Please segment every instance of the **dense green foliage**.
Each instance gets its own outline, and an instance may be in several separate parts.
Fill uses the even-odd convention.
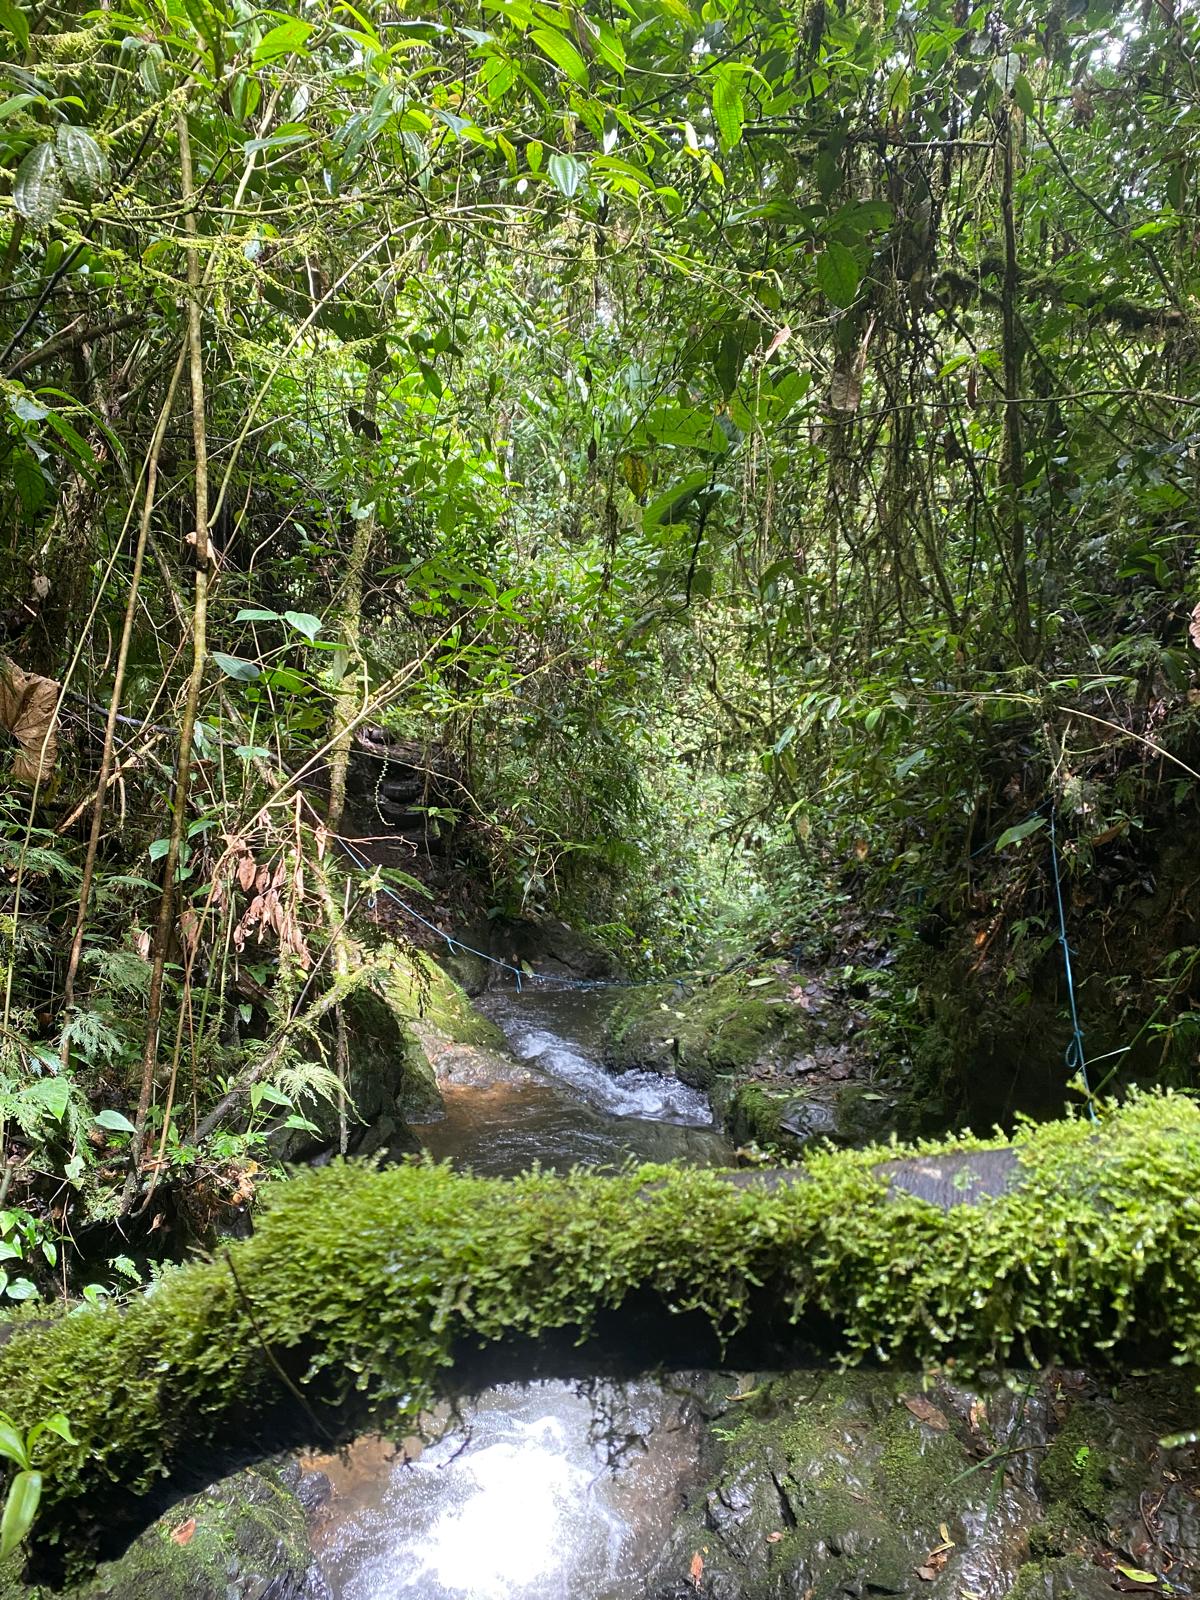
[[[451,872],[478,884],[480,910],[562,912],[597,929],[629,964],[660,970],[697,959],[716,934],[778,945],[834,923],[850,894],[886,908],[899,938],[965,921],[995,1006],[1019,1010],[1043,993],[1055,934],[1047,823],[1056,805],[1071,903],[1111,902],[1097,937],[1120,948],[1166,841],[1195,821],[1194,189],[1196,18],[1169,9],[928,0],[917,8],[627,0],[611,12],[526,0],[408,13],[331,3],[265,13],[231,0],[27,12],[14,0],[0,11],[8,236],[0,269],[6,542],[0,589],[8,730],[23,742],[4,803],[0,1119],[18,1157],[34,1147],[92,1214],[114,1204],[130,1127],[138,1176],[200,1161],[217,1176],[244,1146],[195,1147],[205,1111],[258,1052],[269,1060],[256,1094],[296,1116],[331,1085],[336,1059],[305,1075],[285,1034],[315,992],[350,968],[342,863],[323,830],[341,825],[347,755],[357,727],[451,752],[450,779],[414,803]],[[1172,886],[1166,915],[1132,958],[1095,957],[1114,1044],[1136,1029],[1191,1062],[1199,930]],[[919,1017],[894,993],[902,1047]]]
[[[1168,3],[758,0],[449,0],[418,15],[390,0],[317,0],[266,11],[241,0],[126,0],[117,8],[0,0],[0,1103],[0,1301],[7,1307],[77,1285],[94,1301],[156,1269],[109,1243],[80,1279],[72,1237],[121,1216],[154,1256],[176,1254],[251,1197],[281,1133],[350,1149],[354,993],[375,979],[370,918],[392,917],[412,1011],[446,1003],[426,956],[438,933],[553,913],[588,930],[639,977],[769,954],[773,973],[720,981],[722,1044],[750,1056],[797,953],[835,957],[925,1125],[963,1117],[962,1077],[1016,1078],[1027,1046],[1053,1063],[1040,1093],[999,1092],[985,1115],[1057,1108],[1080,1062],[1062,1065],[1071,938],[1088,1034],[1105,1076],[1195,1085],[1200,945],[1194,863],[1200,720],[1196,449],[1200,14]],[[1003,1357],[1033,1331],[1057,1350],[1089,1349],[1135,1328],[1195,1358],[1195,1114],[1182,1099],[1143,1099],[1107,1122],[1101,1171],[1082,1123],[1021,1135],[1028,1181],[1003,1203],[945,1214],[883,1199],[868,1156],[815,1157],[808,1185],[735,1195],[711,1175],[523,1180],[514,1190],[431,1169],[307,1176],[276,1197],[260,1235],[235,1251],[262,1337],[224,1261],[188,1268],[118,1315],[93,1307],[0,1351],[0,1390],[23,1430],[65,1412],[82,1443],[52,1441],[58,1502],[105,1478],[132,1488],[274,1385],[266,1344],[415,1406],[433,1384],[453,1341],[581,1323],[640,1284],[735,1322],[755,1281],[840,1321],[848,1349]],[[728,1068],[705,1020],[673,1045],[700,1082]],[[758,1086],[738,1088],[741,1121],[765,1139],[780,1106]]]
[[[829,1317],[846,1358],[910,1356],[967,1367],[1008,1358],[1098,1356],[1127,1340],[1146,1348],[1162,1342],[1190,1365],[1200,1356],[1200,1311],[1195,1274],[1200,1114],[1186,1098],[1149,1096],[1107,1116],[1100,1127],[1076,1120],[1027,1130],[1018,1139],[1019,1177],[1002,1197],[971,1205],[966,1187],[947,1209],[889,1190],[879,1160],[989,1148],[976,1142],[816,1155],[790,1184],[734,1187],[715,1173],[648,1167],[620,1174],[485,1180],[426,1165],[377,1170],[340,1164],[277,1187],[256,1235],[217,1259],[178,1270],[125,1310],[86,1308],[14,1337],[0,1351],[0,1384],[19,1423],[58,1410],[70,1415],[78,1443],[55,1440],[46,1493],[55,1503],[77,1502],[62,1526],[78,1525],[78,1495],[88,1489],[97,1512],[105,1497],[146,1487],[184,1451],[245,1435],[249,1417],[280,1396],[281,1368],[315,1400],[353,1396],[376,1407],[384,1425],[397,1425],[435,1394],[455,1349],[564,1328],[586,1332],[602,1308],[620,1306],[635,1289],[651,1289],[670,1312],[700,1311],[728,1334],[744,1323],[757,1293],[795,1318]]]

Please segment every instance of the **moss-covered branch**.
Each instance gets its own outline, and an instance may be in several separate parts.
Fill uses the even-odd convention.
[[[1073,1120],[1022,1132],[1011,1161],[982,1162],[993,1175],[982,1198],[962,1154],[1004,1148],[997,1141],[818,1154],[788,1182],[735,1183],[710,1171],[642,1168],[625,1174],[485,1180],[419,1164],[382,1170],[338,1164],[279,1186],[254,1238],[231,1247],[237,1281],[223,1257],[183,1269],[123,1311],[86,1308],[47,1328],[16,1334],[0,1351],[0,1402],[25,1426],[57,1410],[68,1414],[80,1445],[57,1442],[47,1494],[59,1503],[140,1491],[200,1445],[245,1437],[250,1418],[281,1398],[281,1367],[314,1397],[358,1391],[373,1404],[413,1411],[436,1389],[456,1345],[588,1326],[600,1311],[648,1289],[672,1312],[699,1310],[727,1329],[745,1320],[752,1296],[766,1295],[793,1316],[833,1319],[842,1353],[981,1363],[1017,1355],[1092,1356],[1125,1337],[1164,1342],[1189,1362],[1200,1352],[1200,1110],[1185,1097],[1142,1097],[1095,1125]],[[932,1167],[932,1200],[909,1192]]]

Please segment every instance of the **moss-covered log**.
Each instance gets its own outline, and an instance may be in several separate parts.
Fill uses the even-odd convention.
[[[982,1363],[1018,1356],[1092,1357],[1126,1338],[1165,1344],[1187,1362],[1200,1355],[1200,1109],[1183,1096],[1141,1097],[1095,1124],[1074,1120],[1022,1131],[1009,1157],[997,1141],[815,1154],[786,1181],[735,1181],[712,1171],[645,1168],[620,1174],[485,1180],[422,1164],[386,1169],[339,1164],[278,1186],[254,1236],[216,1259],[184,1268],[123,1310],[87,1308],[10,1338],[0,1351],[0,1402],[24,1426],[59,1410],[70,1418],[79,1446],[56,1440],[47,1483],[51,1520],[78,1531],[82,1496],[108,1512],[202,1449],[248,1436],[253,1417],[288,1398],[284,1371],[317,1408],[350,1396],[412,1414],[439,1387],[456,1348],[565,1328],[586,1331],[600,1313],[648,1290],[671,1312],[698,1311],[730,1329],[763,1303],[832,1326],[842,1354]]]

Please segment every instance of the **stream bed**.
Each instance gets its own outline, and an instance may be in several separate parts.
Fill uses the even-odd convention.
[[[577,1166],[617,1167],[631,1160],[718,1166],[734,1164],[733,1146],[715,1129],[707,1096],[675,1079],[645,1069],[612,1074],[601,1063],[603,1019],[611,994],[603,989],[572,990],[538,985],[519,992],[494,991],[479,1001],[479,1009],[501,1028],[521,1069],[490,1083],[442,1084],[446,1116],[415,1128],[426,1151],[487,1176],[510,1176],[539,1163],[546,1170],[565,1171]]]
[[[332,1600],[386,1600],[395,1595],[434,1600],[615,1600],[645,1594],[687,1490],[698,1483],[704,1431],[701,1377],[673,1376],[669,1387],[649,1379],[632,1383],[543,1381],[495,1386],[474,1396],[455,1416],[432,1419],[436,1443],[362,1438],[341,1456],[308,1458],[333,1484],[328,1513],[316,1532],[313,1549]],[[520,1069],[492,1083],[443,1084],[446,1116],[416,1129],[427,1152],[484,1175],[509,1176],[537,1165],[560,1172],[576,1166],[617,1167],[631,1160],[731,1165],[733,1149],[715,1128],[706,1096],[673,1079],[645,1070],[612,1075],[600,1063],[605,991],[540,988],[489,993],[479,1008],[501,1027]]]

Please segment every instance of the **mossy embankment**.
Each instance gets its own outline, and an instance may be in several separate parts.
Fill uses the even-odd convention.
[[[608,1016],[605,1055],[615,1070],[643,1067],[671,1074],[708,1093],[718,1120],[732,1139],[775,1154],[792,1155],[821,1138],[853,1146],[891,1132],[896,1126],[894,1099],[860,1080],[861,1065],[849,1040],[845,1007],[835,1003],[825,983],[779,962],[736,970],[701,980],[635,987],[621,994]]]
[[[796,1173],[738,1182],[711,1171],[645,1167],[616,1177],[527,1175],[511,1180],[484,1180],[421,1164],[380,1170],[340,1162],[276,1188],[254,1236],[215,1259],[181,1269],[123,1309],[83,1308],[49,1326],[16,1333],[0,1350],[0,1394],[21,1427],[63,1411],[80,1442],[53,1441],[43,1533],[88,1544],[98,1521],[130,1514],[132,1500],[199,1452],[252,1446],[255,1418],[286,1402],[294,1417],[300,1405],[282,1377],[337,1426],[360,1425],[370,1406],[389,1419],[412,1414],[437,1391],[458,1352],[565,1328],[585,1333],[601,1312],[648,1292],[667,1313],[698,1312],[730,1331],[754,1315],[816,1320],[842,1355],[981,1363],[1028,1355],[1097,1356],[1125,1339],[1193,1361],[1200,1353],[1200,1284],[1194,1270],[1200,1238],[1200,1111],[1189,1099],[1161,1094],[1109,1112],[1098,1126],[1075,1120],[1021,1131],[1003,1192],[971,1204],[970,1182],[935,1205],[895,1187],[896,1164],[957,1170],[949,1157],[1003,1147],[978,1141],[812,1155]]]
[[[502,1033],[476,1010],[461,987],[428,953],[384,942],[364,954],[364,963],[342,1006],[348,1041],[348,1124],[350,1153],[365,1155],[383,1151],[396,1155],[417,1150],[409,1125],[436,1119],[442,1112],[439,1078],[445,1061],[460,1054],[482,1057],[506,1049]],[[306,1127],[289,1127],[283,1116],[269,1134],[273,1153],[283,1161],[300,1161],[334,1145],[339,1135],[339,1106],[334,1098],[311,1096],[304,1103]],[[332,1056],[335,1037],[330,1018],[325,1037],[318,1040],[319,1054]]]

